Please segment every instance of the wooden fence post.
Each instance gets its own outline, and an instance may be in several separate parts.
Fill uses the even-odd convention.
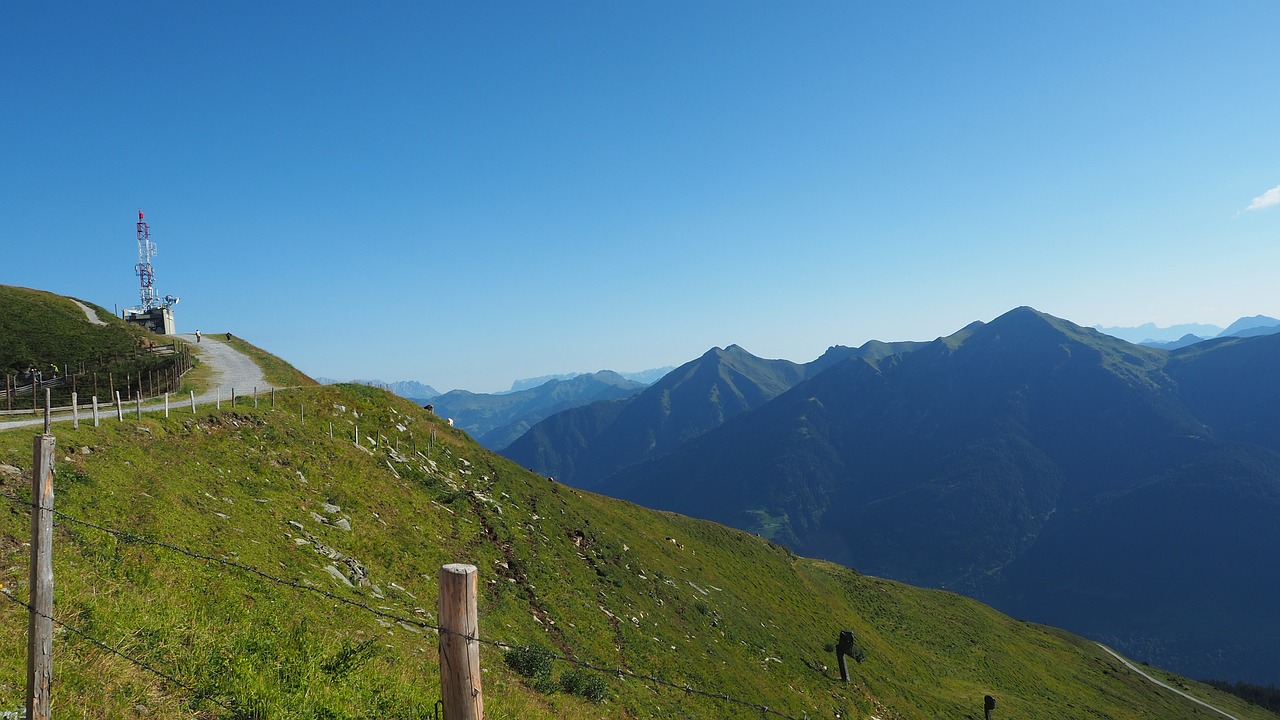
[[[122,399],[121,401],[120,391],[116,390],[115,393],[115,397],[118,421],[123,421]]]
[[[71,396],[71,400],[73,420],[73,429],[79,429],[78,395],[74,390]]]
[[[305,424],[305,404],[300,404],[300,409],[301,413],[300,420],[302,424]]]
[[[484,720],[484,715],[479,654],[477,600],[478,573],[474,564],[445,564],[440,572],[439,591],[439,639],[441,686],[444,720]]]
[[[275,389],[273,386],[270,391],[271,399],[271,408],[274,410],[276,406],[275,395]]]
[[[92,395],[92,410],[94,427],[99,427],[100,423],[99,416],[99,408],[97,395]]]
[[[136,399],[136,419],[141,421],[142,417],[142,395],[140,391]]]
[[[234,386],[231,390],[231,403],[233,409],[236,404],[236,396]]]
[[[257,386],[253,386],[253,407],[256,409],[258,406],[258,394],[257,390],[258,390]]]
[[[359,439],[359,435],[358,424],[354,426],[353,435],[353,440],[357,447],[360,443]]]
[[[164,408],[165,416],[167,419],[170,415],[169,398],[169,392],[164,392]]]
[[[193,416],[196,412],[196,405],[194,393],[194,389],[190,391],[190,402]]]
[[[329,437],[331,441],[333,438],[333,425],[331,420],[329,423]]]
[[[28,720],[51,720],[50,685],[52,673],[53,607],[52,536],[52,511],[54,499],[54,459],[56,439],[47,433],[35,437],[33,447],[31,546],[29,581],[30,604],[28,641],[27,703],[26,710]]]

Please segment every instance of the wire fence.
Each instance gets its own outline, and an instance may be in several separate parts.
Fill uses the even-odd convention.
[[[620,679],[626,678],[695,696],[731,704],[760,713],[762,717],[777,717],[786,720],[808,720],[808,715],[798,718],[765,705],[722,693],[710,692],[685,684],[673,682],[648,674],[569,657],[549,650],[482,638],[449,630],[417,618],[388,611],[307,583],[277,576],[250,565],[194,551],[172,544],[74,517],[55,509],[40,507],[28,500],[0,492],[1,497],[27,510],[49,510],[56,518],[110,535],[127,542],[159,548],[191,558],[255,576],[286,588],[313,594],[334,602],[358,609],[380,618],[436,632],[457,635],[468,641],[509,651],[521,650],[535,652],[554,661],[566,663]],[[162,671],[52,617],[43,616],[101,649],[112,653],[186,691],[196,698],[209,701],[231,712],[237,712],[239,708],[221,701]],[[32,610],[30,605],[14,597],[7,588],[2,591],[12,602]]]

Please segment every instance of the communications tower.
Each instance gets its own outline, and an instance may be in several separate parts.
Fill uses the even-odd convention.
[[[138,262],[134,268],[140,282],[140,306],[127,309],[124,316],[127,321],[141,325],[154,332],[162,334],[174,334],[172,306],[179,302],[179,298],[167,294],[161,301],[154,287],[155,275],[150,259],[156,254],[156,245],[150,240],[149,227],[143,212],[139,209],[137,225]]]
[[[144,312],[152,310],[160,305],[154,289],[154,271],[151,264],[151,258],[155,255],[156,249],[149,236],[149,225],[145,220],[144,212],[138,210],[137,237],[139,261],[135,268],[136,273],[140,280],[141,289],[139,310]]]

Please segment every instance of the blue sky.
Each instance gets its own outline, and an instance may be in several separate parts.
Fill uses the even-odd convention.
[[[1245,314],[1280,315],[1280,96],[1275,77],[1279,3],[737,2],[356,3],[2,3],[0,12],[0,282],[71,294],[110,308],[137,303],[135,218],[141,208],[151,225],[158,290],[183,297],[176,311],[180,331],[237,332],[316,376],[421,380],[439,389],[505,390],[514,378],[606,368],[627,371],[682,363],[717,345],[739,344],[758,355],[808,361],[833,344],[932,338],[1025,304],[1084,325],[1228,323]]]

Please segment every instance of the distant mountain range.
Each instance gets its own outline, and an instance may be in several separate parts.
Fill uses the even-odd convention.
[[[1280,578],[1273,570],[1280,525],[1280,335],[1222,337],[1172,351],[1143,347],[1021,307],[987,323],[976,323],[934,342],[835,348],[809,365],[758,359],[740,348],[714,349],[630,398],[593,404],[548,417],[508,447],[504,454],[539,472],[599,492],[749,530],[787,544],[799,553],[830,559],[872,574],[968,593],[1025,619],[1056,624],[1120,646],[1133,655],[1197,676],[1280,683],[1280,614],[1274,611]]]
[[[515,380],[509,392],[515,392],[535,388],[553,380],[569,380],[589,373],[567,373],[565,374],[551,375]],[[651,384],[672,370],[675,366],[668,366],[635,372],[620,372],[614,373],[625,379],[646,385]]]
[[[885,343],[873,341],[857,349],[834,345],[818,359],[806,364],[758,358],[737,345],[712,349],[699,358],[682,365],[632,397],[590,404],[549,417],[502,450],[505,455],[525,466],[568,483],[586,487],[620,469],[662,455],[724,423],[729,418],[763,404],[801,381],[850,356],[878,358],[917,347],[924,343]]]
[[[1280,320],[1262,315],[1240,318],[1225,329],[1212,325],[1190,324],[1175,325],[1167,328],[1160,328],[1149,322],[1137,327],[1108,327],[1094,326],[1100,332],[1138,344],[1165,349],[1175,349],[1216,337],[1247,337],[1280,332]]]
[[[504,447],[525,433],[532,425],[553,414],[590,403],[627,397],[645,388],[645,384],[627,379],[618,373],[603,371],[547,381],[529,389],[497,394],[484,394],[455,390],[431,399],[436,414],[453,419],[455,426],[466,430],[482,444],[492,449]]]
[[[384,389],[399,396],[416,400],[428,400],[440,394],[437,390],[430,386],[416,381],[404,381],[386,382],[378,380],[370,380],[358,379],[346,381],[323,377],[318,377],[314,379],[321,384],[325,385],[349,382]]]

